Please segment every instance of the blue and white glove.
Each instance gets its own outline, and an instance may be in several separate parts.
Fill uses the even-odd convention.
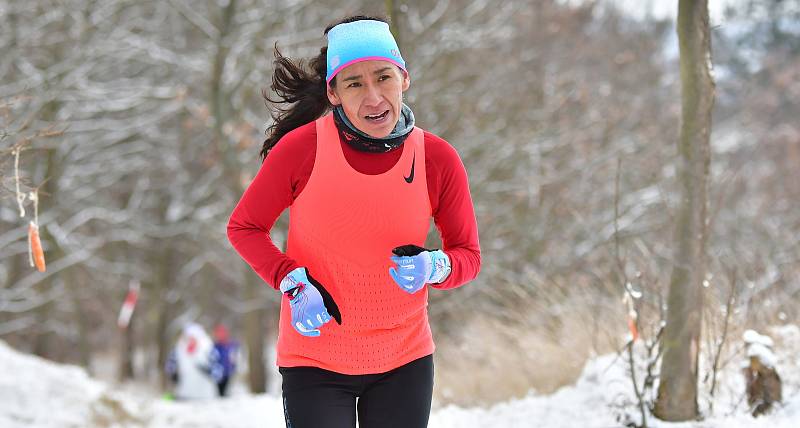
[[[395,255],[390,258],[397,265],[397,269],[393,267],[389,269],[390,275],[400,288],[411,294],[420,290],[428,283],[442,283],[450,273],[451,267],[449,258],[442,250],[430,250],[414,245],[406,245],[392,249]]]
[[[315,337],[320,335],[319,327],[330,321],[332,316],[341,326],[341,316],[337,305],[324,287],[312,277],[304,267],[298,267],[287,274],[280,284],[280,290],[288,297],[291,310],[292,324],[296,331],[304,336]]]

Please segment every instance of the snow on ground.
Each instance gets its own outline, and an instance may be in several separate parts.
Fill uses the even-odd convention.
[[[284,427],[280,398],[273,395],[238,395],[227,399],[198,402],[171,402],[133,391],[123,391],[91,378],[80,368],[61,365],[15,351],[0,340],[0,424],[4,428],[41,427],[67,428],[76,427],[141,427],[156,428],[205,427],[214,428]],[[591,359],[577,382],[550,395],[532,395],[482,408],[438,407],[431,414],[430,428],[511,428],[516,427],[579,428],[601,428],[622,426],[616,417],[620,412],[620,403],[630,402],[632,395],[625,360],[612,354]],[[800,363],[796,354],[800,347],[800,329],[796,326],[786,326],[772,330],[771,334],[783,336],[778,341],[785,350],[778,362],[778,370],[784,380],[784,405],[771,415],[756,419],[748,415],[745,409],[718,411],[732,415],[711,417],[701,422],[675,424],[649,420],[650,426],[656,428],[793,428],[800,426],[800,397],[797,386],[800,382]],[[729,390],[739,389],[741,383],[732,379]],[[718,403],[716,409],[727,409],[723,403]],[[512,371],[497,376],[514,376]],[[631,407],[624,410],[635,415]]]

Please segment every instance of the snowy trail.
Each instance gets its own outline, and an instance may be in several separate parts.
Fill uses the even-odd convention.
[[[273,395],[241,395],[222,400],[190,402],[173,402],[149,398],[118,390],[91,378],[80,368],[56,364],[42,359],[17,352],[0,340],[0,367],[5,368],[0,380],[0,428],[53,427],[146,427],[150,428],[207,427],[231,428],[284,427],[280,399]],[[630,400],[631,393],[623,362],[612,354],[590,360],[578,381],[550,395],[533,395],[483,408],[464,408],[449,406],[436,409],[431,415],[430,428],[511,428],[517,427],[578,428],[602,428],[619,427],[613,404]],[[700,422],[676,424],[650,421],[650,426],[657,428],[793,428],[800,426],[800,399],[795,392],[778,411],[767,417],[754,419],[742,411],[731,417],[719,417]],[[797,365],[784,366],[784,379],[793,379],[797,384]],[[794,326],[788,330],[800,344],[800,331]]]

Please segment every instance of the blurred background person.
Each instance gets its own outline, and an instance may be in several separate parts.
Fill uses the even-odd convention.
[[[230,379],[234,376],[236,369],[236,362],[238,358],[239,342],[230,339],[229,331],[224,324],[217,324],[213,331],[214,343],[214,347],[216,354],[216,367],[214,371],[217,383],[218,393],[221,398],[227,396],[227,390]]]
[[[207,399],[216,397],[218,392],[217,385],[217,380],[221,378],[221,372],[218,354],[212,341],[202,326],[195,323],[189,323],[184,328],[174,349],[168,357],[165,368],[169,376],[175,383],[174,397],[179,400]]]

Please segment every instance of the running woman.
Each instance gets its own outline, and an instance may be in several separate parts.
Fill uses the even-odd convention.
[[[432,402],[434,345],[427,315],[428,286],[444,290],[460,286],[478,276],[481,261],[477,226],[466,172],[457,151],[442,138],[415,126],[414,114],[402,99],[411,82],[405,62],[385,20],[356,15],[325,29],[328,44],[308,63],[291,60],[277,50],[272,88],[277,99],[266,96],[276,107],[261,153],[264,163],[232,213],[227,229],[230,243],[263,280],[286,295],[282,298],[277,349],[286,427],[299,428],[354,428],[358,421],[360,428],[426,428]],[[291,215],[285,254],[278,249],[268,235],[275,221],[288,206]],[[432,216],[440,233],[443,249],[423,249]]]

